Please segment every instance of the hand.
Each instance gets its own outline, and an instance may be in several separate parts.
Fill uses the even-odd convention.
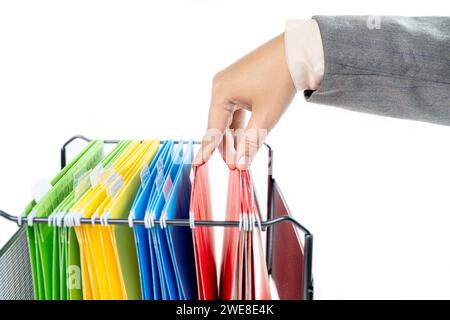
[[[263,143],[266,136],[279,120],[295,96],[296,90],[287,65],[283,33],[242,58],[215,76],[213,81],[212,94],[208,120],[208,129],[202,140],[202,145],[193,164],[200,165],[208,161],[213,151],[218,147],[224,160],[231,169],[237,168],[241,170],[248,169],[256,153]],[[252,114],[245,127],[245,114],[248,110]],[[308,76],[305,68],[305,78]]]

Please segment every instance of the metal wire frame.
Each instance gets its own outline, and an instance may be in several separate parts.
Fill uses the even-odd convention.
[[[268,179],[267,202],[267,220],[255,223],[255,227],[260,226],[263,231],[267,231],[266,256],[266,260],[269,274],[271,274],[273,250],[273,227],[282,222],[291,223],[298,229],[304,233],[304,281],[303,296],[305,300],[313,300],[312,258],[313,244],[313,236],[310,231],[291,216],[282,216],[274,218],[275,214],[273,208],[273,198],[275,181],[273,177],[273,150],[266,142],[264,144],[268,151]],[[163,226],[176,226],[193,227],[197,226],[214,227],[240,227],[241,223],[237,221],[203,220],[177,219],[167,219],[162,223],[158,220],[153,221],[154,225]],[[130,225],[131,220],[133,225],[145,225],[145,220],[141,219],[115,219],[111,218],[105,219],[95,218],[97,219],[82,218],[76,221],[82,224],[100,225],[103,224],[119,225],[123,224]],[[67,154],[67,147],[74,141],[78,139],[88,142],[93,140],[81,135],[75,135],[64,143],[60,150],[61,162],[61,169],[66,166]],[[28,219],[9,214],[0,209],[0,217],[4,218],[21,226],[23,224],[28,224]],[[33,217],[32,223],[49,223],[48,217]],[[106,144],[117,144],[121,140],[102,140]],[[202,144],[198,141],[194,141],[194,144]]]

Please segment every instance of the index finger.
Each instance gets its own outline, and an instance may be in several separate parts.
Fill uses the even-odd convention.
[[[231,123],[233,114],[235,110],[235,106],[227,101],[221,101],[213,97],[208,116],[208,127],[202,139],[201,147],[196,156],[194,162],[196,166],[206,163],[210,158],[215,149],[216,149],[222,140],[226,129],[228,128]]]

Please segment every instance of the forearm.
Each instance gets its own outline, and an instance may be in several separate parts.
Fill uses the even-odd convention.
[[[383,17],[372,19],[366,16],[340,16],[336,17],[318,16],[313,18],[317,21],[320,30],[324,61],[323,77],[317,87],[305,88],[305,98],[311,102],[339,106],[353,110],[395,117],[419,120],[450,125],[450,17],[428,17],[418,18],[396,17]],[[294,68],[289,52],[287,52],[288,62],[291,73]],[[286,29],[286,38],[289,39],[289,28]],[[294,83],[297,81],[293,73]]]

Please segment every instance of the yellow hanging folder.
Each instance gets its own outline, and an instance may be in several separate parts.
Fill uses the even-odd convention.
[[[94,253],[91,247],[91,241],[84,230],[87,225],[81,225],[74,228],[79,244],[82,273],[83,295],[86,300],[99,298],[101,292],[96,270],[95,262],[93,261]],[[69,212],[73,215],[77,215],[81,213],[84,217],[90,217],[92,212],[97,209],[98,206],[101,202],[101,198],[105,193],[105,187],[99,184],[96,186],[90,188],[87,192],[83,194]],[[133,154],[140,142],[123,141],[110,153],[114,156],[107,156],[103,165],[108,166],[113,159],[119,163],[124,161]],[[105,168],[102,173],[103,179],[108,178],[113,171],[108,168]]]
[[[119,225],[115,225],[111,227],[113,231],[112,236],[115,247],[116,260],[119,266],[122,283],[126,291],[126,298],[132,300],[137,299],[141,299],[141,294],[138,265],[133,232],[128,226]],[[140,158],[134,168],[134,173],[130,176],[130,180],[121,190],[111,204],[108,214],[114,219],[118,218],[125,219],[128,217],[134,198],[140,185],[140,173],[145,166],[149,165],[156,153],[159,147],[159,141],[152,141],[150,147],[144,157]]]
[[[102,226],[80,225],[75,228],[80,244],[80,254],[83,270],[82,274],[85,299],[140,299],[140,292],[139,277],[134,283],[128,284],[127,275],[130,264],[124,261],[123,241],[128,244],[127,255],[130,259],[131,265],[136,267],[135,272],[138,277],[137,261],[133,234],[130,230],[120,237],[120,241],[116,241],[115,229],[111,226]],[[159,141],[152,140],[141,142],[135,141],[131,142],[121,155],[117,157],[110,167],[104,170],[100,181],[96,186],[92,186],[80,199],[72,209],[73,214],[81,214],[84,218],[109,217],[120,214],[126,217],[129,212],[119,213],[123,210],[129,211],[135,195],[139,186],[135,187],[135,179],[139,182],[142,169],[150,163],[159,147]]]

